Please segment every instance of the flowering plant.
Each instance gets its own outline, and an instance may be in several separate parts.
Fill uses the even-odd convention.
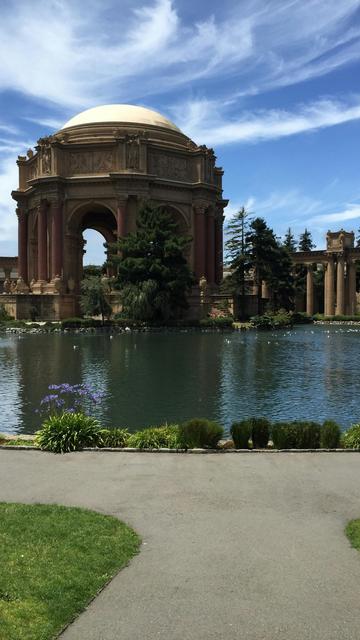
[[[46,415],[57,415],[65,413],[79,413],[91,412],[91,408],[99,402],[103,398],[105,394],[100,392],[94,392],[87,384],[78,384],[72,385],[68,383],[52,384],[48,386],[49,393],[40,401],[40,409],[36,412]]]

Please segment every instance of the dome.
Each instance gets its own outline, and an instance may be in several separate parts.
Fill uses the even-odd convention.
[[[139,106],[120,104],[104,105],[88,109],[76,115],[64,124],[61,130],[71,127],[86,125],[112,123],[149,125],[169,129],[176,132],[181,133],[180,129],[173,123],[158,112]]]

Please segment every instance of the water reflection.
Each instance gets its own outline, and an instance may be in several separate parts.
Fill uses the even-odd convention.
[[[266,415],[273,419],[300,418],[324,419],[331,416],[345,426],[360,418],[359,402],[360,380],[357,375],[357,365],[360,333],[358,329],[343,328],[306,327],[291,331],[268,333],[254,332],[226,334],[186,333],[124,334],[112,337],[89,335],[30,335],[20,338],[13,336],[0,338],[0,369],[1,415],[0,432],[34,432],[39,426],[39,418],[35,411],[46,392],[48,384],[66,382],[73,384],[83,382],[106,395],[96,413],[105,426],[127,426],[132,429],[147,425],[183,420],[195,416],[205,416],[219,420],[228,427],[233,420],[252,415]]]

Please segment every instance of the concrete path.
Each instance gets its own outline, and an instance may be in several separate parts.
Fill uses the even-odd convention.
[[[360,553],[351,548],[343,532],[347,520],[360,516],[360,454],[288,454],[284,453],[203,455],[100,453],[84,453],[59,456],[44,453],[0,450],[0,501],[52,502],[86,507],[116,516],[132,525],[142,536],[143,544],[140,554],[112,582],[63,635],[62,640],[352,640],[360,639]]]

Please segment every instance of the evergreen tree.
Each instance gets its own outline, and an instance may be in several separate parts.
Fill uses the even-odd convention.
[[[299,239],[298,248],[299,251],[311,251],[315,246],[314,241],[313,243],[311,232],[310,232],[305,228],[304,232],[300,235]]]
[[[294,236],[292,232],[290,227],[289,227],[286,233],[284,238],[283,247],[290,253],[294,253],[296,250],[297,244]]]
[[[253,270],[255,286],[257,287],[258,303],[258,314],[262,312],[261,305],[261,287],[262,281],[267,282],[271,289],[272,293],[272,299],[271,306],[275,309],[281,307],[288,309],[292,307],[293,288],[292,267],[292,262],[288,251],[278,243],[273,230],[268,227],[265,221],[261,218],[256,218],[251,222],[249,231],[246,234],[246,241],[249,246],[249,255],[248,268]]]
[[[278,244],[277,248],[274,246],[274,253],[272,261],[269,266],[269,274],[267,280],[271,293],[270,306],[273,311],[284,309],[288,311],[294,308],[294,278],[292,273],[293,269],[293,265],[290,253],[288,249]]]
[[[100,276],[92,275],[83,280],[81,284],[81,292],[80,305],[84,314],[90,316],[96,316],[101,315],[103,323],[105,318],[110,316],[113,310],[109,301],[109,293],[108,288],[101,278]]]
[[[120,239],[109,247],[109,260],[116,268],[117,276],[114,284],[120,291],[123,313],[132,319],[162,322],[175,318],[187,307],[187,294],[195,281],[183,253],[191,240],[179,234],[177,225],[166,211],[146,202],[137,214],[137,231]]]
[[[239,294],[241,298],[240,303],[240,313],[242,318],[244,315],[244,306],[246,291],[246,278],[247,262],[249,258],[248,251],[248,244],[246,241],[246,233],[249,227],[249,214],[243,206],[240,210],[233,215],[227,227],[227,231],[228,239],[225,244],[226,255],[229,261],[228,264],[231,270],[231,275],[226,278],[223,283],[222,290],[227,293],[235,294]]]

